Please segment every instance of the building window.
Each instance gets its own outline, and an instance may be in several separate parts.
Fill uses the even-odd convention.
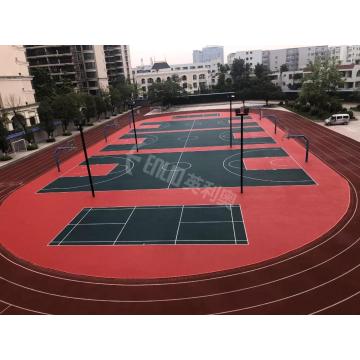
[[[197,75],[195,73],[193,76],[193,80],[197,80]]]
[[[187,87],[187,83],[185,83],[187,82],[183,83],[183,88],[186,89]]]
[[[146,80],[145,82],[145,79],[141,79],[141,83],[144,84],[145,84]]]
[[[205,74],[200,74],[199,77],[200,81],[201,80],[205,79]]]
[[[181,78],[182,81],[187,81],[187,79],[186,75],[183,75]]]
[[[197,88],[197,83],[195,81],[193,84],[193,88]]]
[[[161,78],[159,76],[156,80],[157,83],[161,83]]]
[[[147,82],[150,84],[152,84],[154,82],[152,78],[148,78]]]

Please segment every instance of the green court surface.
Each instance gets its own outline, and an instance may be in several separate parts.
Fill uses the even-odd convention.
[[[158,149],[183,148],[217,146],[224,146],[229,145],[229,130],[209,130],[205,131],[193,130],[191,132],[187,131],[181,132],[164,132],[149,134],[142,134],[137,137],[145,139],[141,144],[139,141],[139,148],[144,149]],[[244,133],[261,132],[265,135],[262,137],[244,138],[244,144],[273,144],[276,142],[265,133],[261,127],[248,127],[244,128]],[[114,145],[109,145],[102,149],[102,151],[109,151],[130,150],[135,148],[135,144],[112,144]],[[134,134],[126,134],[119,139],[130,139],[134,138]],[[233,144],[238,145],[240,144],[240,139],[233,139]]]
[[[210,205],[202,206],[161,206],[139,207],[85,208],[72,220],[50,244],[51,246],[106,245],[178,245],[227,244],[234,245],[241,244],[245,245],[248,243],[240,207],[236,205]]]
[[[147,122],[137,127],[137,133],[150,132],[157,132],[179,130],[188,130],[192,129],[194,130],[216,128],[229,128],[229,118],[223,118],[219,119],[204,119],[193,121],[195,120],[173,121]],[[250,126],[254,127],[258,127],[258,122],[244,122],[244,127],[248,127]],[[240,125],[237,123],[233,123],[233,128],[240,128]],[[133,130],[130,131],[132,134]]]
[[[90,164],[116,164],[115,168],[106,175],[102,176],[94,176],[94,182],[95,190],[100,191],[144,189],[185,188],[220,187],[238,187],[240,171],[240,150],[218,150],[216,151],[177,152],[171,153],[97,156],[90,157]],[[255,170],[248,170],[244,168],[244,186],[313,185],[314,181],[301,169]],[[89,187],[87,177],[60,177],[38,192],[68,192],[87,191]],[[288,157],[287,153],[281,148],[244,149],[244,158],[257,158]]]
[[[204,114],[200,113],[198,114],[180,115],[175,115],[171,118],[175,119],[179,119],[194,118],[211,117],[218,117],[221,115],[218,113],[206,113]]]

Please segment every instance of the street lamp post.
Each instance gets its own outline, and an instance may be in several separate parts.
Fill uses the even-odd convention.
[[[233,134],[232,125],[232,99],[236,97],[235,96],[231,94],[229,97],[230,107],[230,147],[232,147]]]
[[[135,102],[132,98],[131,100],[129,100],[128,104],[131,108],[132,119],[134,131],[136,147],[137,153],[138,151],[138,143],[136,129],[135,123],[134,108]]]
[[[81,140],[86,163],[89,181],[92,194],[93,197],[95,197],[95,192],[92,177],[89,161],[87,151],[84,135],[83,130],[84,121],[84,117],[83,112],[84,108],[80,109],[81,114],[81,118],[80,119],[77,123],[75,122],[76,125],[78,125],[78,130],[79,128]]]

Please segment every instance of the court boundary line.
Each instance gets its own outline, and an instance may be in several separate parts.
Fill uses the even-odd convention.
[[[179,232],[179,231],[181,224],[182,217],[183,215],[184,205],[182,205],[181,210],[181,211],[178,224],[177,230],[175,238],[175,246],[177,241],[177,240]]]
[[[88,214],[91,210],[93,208],[89,208],[85,214],[86,215],[83,215],[80,219],[77,224],[71,226],[73,226],[72,228],[58,244],[55,245],[60,246],[63,241],[67,238],[76,227]],[[63,229],[64,230],[66,227]],[[57,238],[53,239],[54,240]]]
[[[141,207],[137,206],[133,207],[94,208],[83,208],[75,215],[74,219],[86,209],[87,209],[86,213],[80,219],[77,223],[68,223],[49,244],[49,246],[77,246],[84,243],[84,246],[101,246],[103,245],[98,243],[110,244],[114,246],[121,245],[125,246],[133,244],[118,244],[118,238],[124,230],[136,207],[139,210],[152,210],[168,208],[175,209],[181,209],[175,240],[159,240],[155,239],[149,240],[127,240],[126,243],[131,242],[137,245],[142,243],[161,242],[170,242],[174,241],[175,246],[177,244],[179,231],[181,224],[212,224],[233,223],[234,240],[236,245],[240,244],[245,245],[249,244],[241,208],[240,204],[230,204],[228,205],[215,205],[193,206],[182,205],[168,206],[157,206]],[[67,242],[65,240],[76,227],[83,226],[102,226],[105,225],[123,225],[120,232],[114,241],[110,240],[94,240],[92,245],[92,241],[84,240],[75,240]],[[210,209],[219,208],[223,209],[224,208],[228,209],[230,206],[230,210],[232,219],[231,221],[226,220],[222,221],[218,220],[210,221],[188,221],[182,222],[183,211],[186,207],[190,209],[197,208],[202,209],[206,208]],[[126,222],[116,223],[95,223],[81,224],[80,222],[86,218],[90,213],[99,210],[117,211],[118,210],[128,210],[132,209],[132,210],[128,217]],[[185,241],[200,242],[190,245],[202,245],[201,242],[218,242],[218,243],[212,245],[222,245],[222,242],[231,241],[227,239],[219,239],[211,240],[207,239],[203,240],[187,239],[182,239],[181,242]],[[234,227],[235,223],[242,223],[245,233],[246,239],[237,239]],[[70,231],[64,236],[58,244],[50,245],[67,227],[72,227]],[[242,220],[233,220],[232,211],[233,206],[239,208],[240,214]],[[170,245],[168,244],[150,244],[153,245]]]
[[[116,244],[119,238],[126,226],[131,217],[135,211],[136,210],[136,206],[135,206],[129,215],[126,221],[121,230],[118,234],[114,242],[113,241],[113,245],[117,245]]]

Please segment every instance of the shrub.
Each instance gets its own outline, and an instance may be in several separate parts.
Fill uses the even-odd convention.
[[[12,159],[12,157],[6,154],[4,154],[0,157],[0,161],[7,161]]]
[[[62,135],[65,136],[70,136],[73,134],[69,131],[66,131],[65,133],[64,131]]]
[[[311,106],[310,110],[310,114],[313,115],[318,115],[319,113],[319,109],[315,106]]]
[[[56,141],[56,139],[54,138],[49,138],[45,141],[48,143],[52,143]]]
[[[354,120],[354,114],[352,110],[351,110],[347,111],[347,112],[352,120],[353,118]]]
[[[311,105],[308,103],[304,105],[303,108],[305,112],[309,112],[311,109]]]
[[[38,149],[38,145],[35,143],[31,143],[27,146],[27,150],[30,151],[32,151]]]
[[[278,105],[280,106],[284,105],[284,102],[282,101],[280,101]]]

